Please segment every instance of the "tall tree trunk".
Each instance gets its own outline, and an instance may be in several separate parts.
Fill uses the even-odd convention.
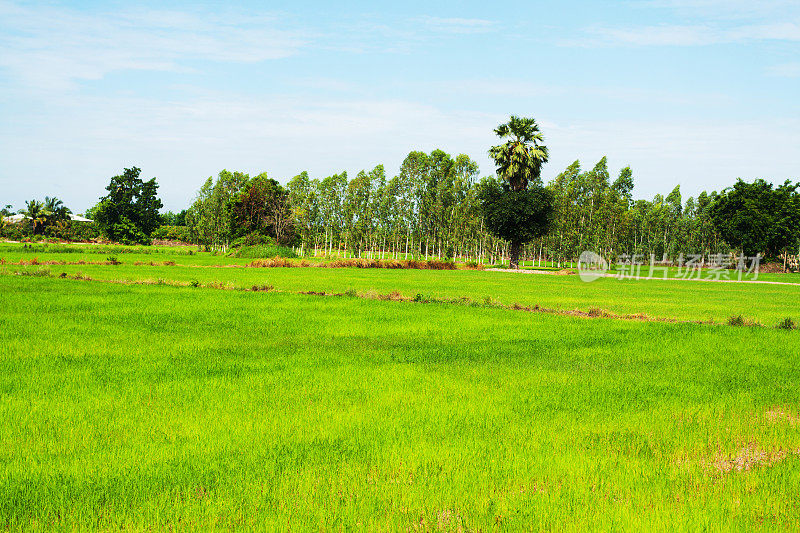
[[[513,241],[510,244],[509,251],[510,269],[519,269],[520,242]]]

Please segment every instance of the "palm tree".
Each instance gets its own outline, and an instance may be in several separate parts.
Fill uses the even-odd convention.
[[[507,181],[513,192],[527,189],[529,183],[540,179],[541,167],[548,159],[548,148],[542,144],[544,138],[533,118],[522,118],[512,115],[508,123],[499,125],[494,131],[501,139],[510,138],[505,144],[492,147],[489,151],[489,155],[495,161],[498,176]]]
[[[45,205],[41,202],[34,199],[26,202],[27,210],[23,213],[31,220],[34,234],[36,233],[37,225],[43,225],[50,213],[50,212],[45,209]]]
[[[544,236],[549,230],[553,209],[552,193],[542,187],[540,177],[542,165],[548,160],[548,150],[542,143],[544,138],[533,118],[522,118],[512,115],[508,123],[499,125],[494,131],[502,139],[508,139],[505,143],[491,148],[489,154],[495,162],[498,176],[508,185],[504,188],[495,182],[494,188],[489,183],[484,189],[484,208],[486,220],[491,232],[509,241],[509,256],[511,268],[517,269],[521,247],[524,243]]]
[[[49,216],[55,221],[67,220],[72,211],[66,207],[61,200],[56,197],[49,197],[45,196],[44,209],[52,214]]]

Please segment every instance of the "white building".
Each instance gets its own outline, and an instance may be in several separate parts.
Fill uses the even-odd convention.
[[[3,216],[3,220],[8,223],[18,223],[30,218],[23,214],[16,214],[4,217]],[[81,222],[92,222],[94,221],[74,214],[69,214],[70,221]]]

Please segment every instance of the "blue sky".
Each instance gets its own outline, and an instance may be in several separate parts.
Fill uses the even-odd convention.
[[[134,164],[158,179],[166,209],[186,208],[205,178],[224,168],[254,173],[264,171],[283,182],[304,169],[319,178],[344,170],[353,172],[382,163],[392,176],[409,150],[438,148],[474,157],[485,176],[494,171],[485,153],[494,142],[492,129],[512,113],[537,118],[545,134],[552,158],[543,173],[548,180],[577,158],[588,168],[606,154],[613,172],[626,165],[633,166],[637,197],[650,198],[680,183],[684,197],[730,185],[737,177],[775,180],[800,179],[800,3],[795,0],[633,0],[625,2],[398,2],[388,6],[372,2],[349,2],[334,6],[321,2],[219,3],[0,2],[0,204],[22,208],[26,199],[57,195],[77,213],[94,204],[111,176]]]

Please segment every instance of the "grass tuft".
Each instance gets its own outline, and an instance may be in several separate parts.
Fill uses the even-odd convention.
[[[609,312],[601,308],[597,307],[592,307],[588,309],[587,314],[590,317],[595,317],[600,318],[607,317],[611,316]]]
[[[17,271],[16,274],[20,276],[43,277],[49,277],[51,274],[50,268],[46,267],[41,267],[34,269],[26,269]]]

